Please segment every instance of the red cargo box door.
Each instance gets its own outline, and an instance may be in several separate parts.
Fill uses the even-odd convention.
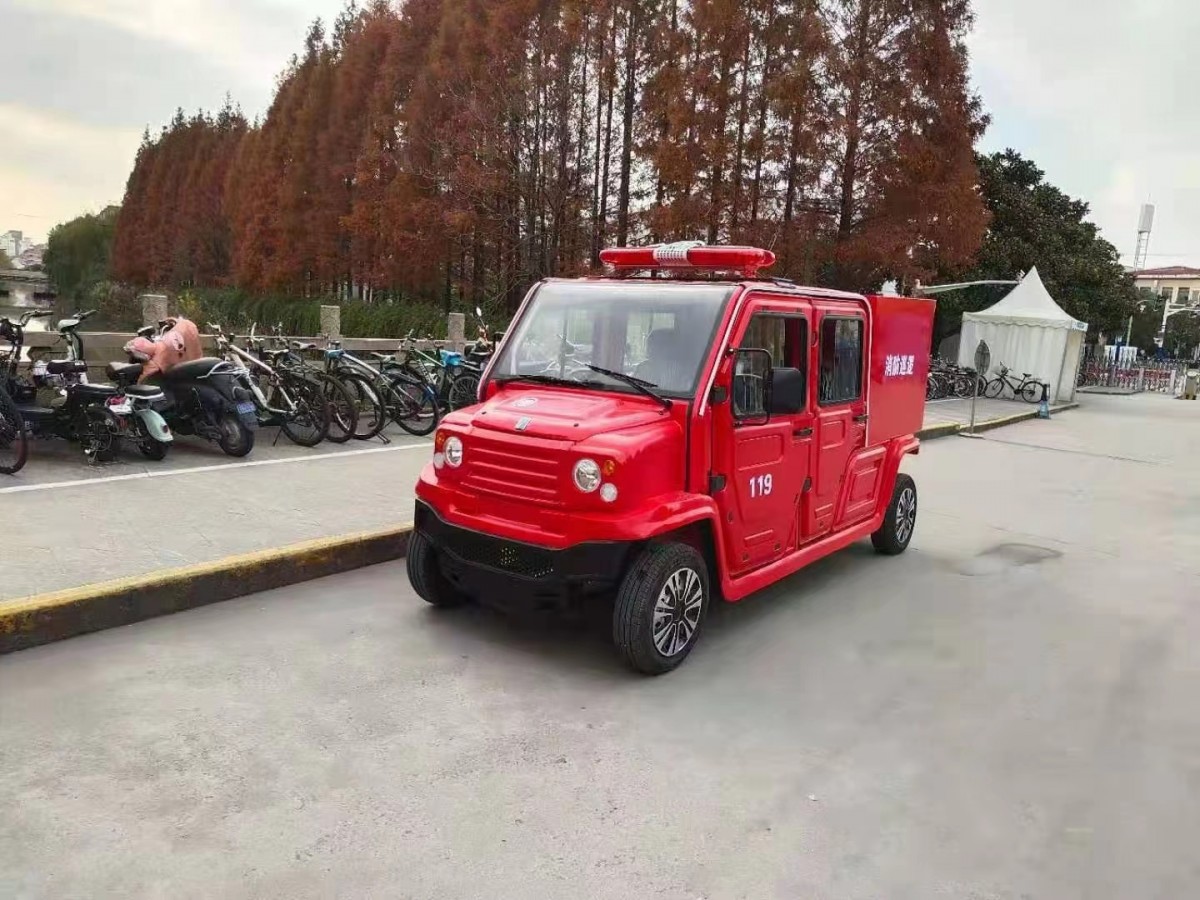
[[[870,343],[868,446],[878,446],[893,438],[913,434],[921,430],[923,423],[926,385],[929,366],[935,304],[933,300],[885,296],[870,296],[872,339]]]

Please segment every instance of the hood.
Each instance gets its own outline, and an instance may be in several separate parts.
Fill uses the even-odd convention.
[[[636,395],[618,395],[592,390],[520,388],[502,390],[482,405],[474,409],[471,424],[475,428],[512,433],[520,433],[533,437],[577,442],[599,434],[670,420],[670,414],[652,400]]]

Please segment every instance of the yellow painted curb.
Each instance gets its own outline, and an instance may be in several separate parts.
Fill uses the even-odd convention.
[[[225,558],[220,560],[0,602],[0,654],[82,634],[284,586],[402,557],[406,551],[411,525],[320,539]]]

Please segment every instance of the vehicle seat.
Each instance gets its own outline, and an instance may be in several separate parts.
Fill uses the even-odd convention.
[[[50,360],[47,364],[47,372],[51,374],[85,373],[88,367],[86,361],[82,360]]]
[[[224,361],[213,357],[202,357],[202,358],[181,363],[172,367],[164,373],[155,376],[155,378],[167,381],[188,380],[207,376],[216,365]]]
[[[680,389],[692,373],[681,373],[677,352],[679,333],[673,329],[657,329],[648,335],[646,345],[647,359],[636,367],[635,376],[651,383],[670,389]]]
[[[131,384],[139,378],[143,370],[143,363],[128,363],[115,361],[109,363],[105,370],[107,375],[119,384],[124,383]]]
[[[151,399],[163,396],[163,392],[160,387],[153,385],[129,385],[122,389],[127,396]]]
[[[304,343],[297,341],[293,341],[291,347],[298,351],[309,351],[318,349],[317,344],[313,342],[308,342]]]

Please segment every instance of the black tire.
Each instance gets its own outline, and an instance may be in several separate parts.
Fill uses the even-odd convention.
[[[451,381],[447,394],[447,406],[451,411],[474,405],[477,401],[477,393],[479,386],[480,376],[473,372],[465,372],[460,374]]]
[[[326,438],[332,443],[346,443],[356,436],[359,412],[355,396],[347,386],[331,376],[322,374],[317,377],[329,411],[329,424]]]
[[[283,419],[282,430],[294,444],[305,447],[314,447],[326,438],[329,428],[329,408],[321,390],[315,383],[307,380],[297,378],[287,380],[284,385],[297,407]]]
[[[912,538],[915,528],[917,511],[917,493],[915,483],[911,477],[904,473],[899,473],[896,478],[892,497],[880,528],[871,535],[872,544],[877,551],[886,555],[898,555],[906,550]]]
[[[410,536],[406,552],[406,567],[410,582],[416,594],[432,606],[443,608],[451,608],[461,606],[468,602],[468,597],[453,586],[445,577],[441,570],[436,551],[430,541],[419,531],[414,530]]]
[[[416,436],[424,436],[434,432],[440,419],[440,414],[436,397],[431,387],[407,376],[389,372],[386,377],[389,389],[387,401],[392,420],[409,434]]]
[[[1039,403],[1042,397],[1043,387],[1042,383],[1038,382],[1029,382],[1023,386],[1020,397],[1028,403]]]
[[[140,441],[138,446],[141,453],[144,457],[153,461],[161,461],[165,459],[168,453],[171,444],[158,441],[147,436]]]
[[[988,382],[984,394],[985,398],[996,399],[1001,397],[1006,387],[1006,382],[1002,379],[998,377]]]
[[[360,440],[368,440],[374,438],[381,432],[388,422],[388,413],[376,387],[364,376],[351,372],[338,372],[336,376],[353,396],[357,409],[357,419],[354,438]]]
[[[112,412],[103,406],[94,405],[86,408],[83,413],[83,424],[79,431],[79,438],[84,448],[84,452],[95,462],[104,463],[112,462],[119,455],[121,444],[120,423]]]
[[[616,647],[628,665],[644,675],[661,675],[678,667],[694,648],[704,624],[710,600],[708,568],[701,554],[688,545],[679,543],[650,544],[628,569],[618,591],[613,610],[613,639]]]
[[[6,391],[0,388],[0,474],[14,474],[21,470],[27,461],[28,447],[28,438],[24,422],[19,409]]]
[[[247,456],[253,449],[255,441],[255,432],[245,425],[238,414],[233,411],[224,415],[220,423],[221,436],[217,444],[223,452],[230,457],[239,458]]]

